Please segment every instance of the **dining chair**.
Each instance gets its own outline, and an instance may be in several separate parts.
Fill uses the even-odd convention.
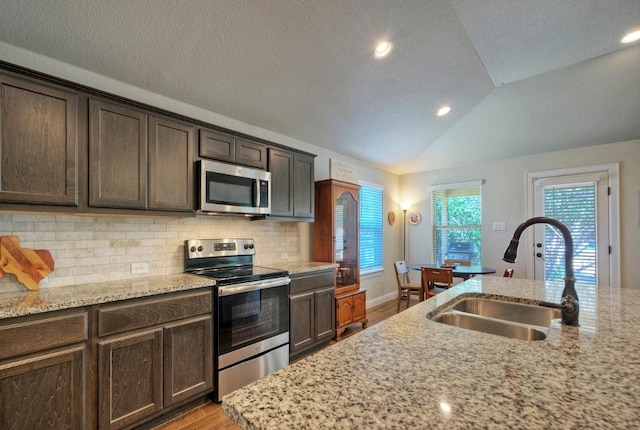
[[[467,260],[449,259],[445,259],[444,262],[445,265],[451,266],[456,265],[467,266],[471,266],[471,261]]]
[[[397,314],[400,310],[400,303],[403,296],[406,296],[407,303],[406,308],[408,308],[410,304],[411,296],[418,296],[420,302],[424,300],[422,284],[420,283],[411,283],[409,277],[409,270],[405,260],[395,261],[394,266],[397,282],[398,289],[397,306]]]
[[[509,278],[513,277],[514,269],[512,268],[507,268],[509,269],[505,269],[503,276],[504,277],[509,277]]]
[[[432,297],[438,293],[444,291],[453,286],[453,270],[449,268],[441,268],[421,267],[421,283],[426,299]]]

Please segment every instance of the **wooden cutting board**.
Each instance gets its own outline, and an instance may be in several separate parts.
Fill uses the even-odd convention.
[[[18,281],[29,290],[39,290],[39,282],[54,270],[54,261],[49,250],[36,250],[20,247],[18,236],[0,236],[0,278],[6,273],[15,275]]]

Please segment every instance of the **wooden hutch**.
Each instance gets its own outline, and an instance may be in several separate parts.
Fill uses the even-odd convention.
[[[366,311],[366,290],[360,288],[359,257],[359,185],[332,179],[315,182],[314,260],[337,263],[338,267],[335,273],[336,329],[336,341],[350,324],[361,323],[365,329],[367,324]]]

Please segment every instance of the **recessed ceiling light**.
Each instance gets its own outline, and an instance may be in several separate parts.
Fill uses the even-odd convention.
[[[438,116],[442,116],[446,115],[451,111],[451,107],[447,105],[448,106],[443,106],[438,110],[437,115]]]
[[[620,41],[622,43],[629,43],[634,42],[638,40],[640,40],[640,30],[636,30],[636,31],[631,32],[624,36]]]
[[[391,51],[393,47],[393,45],[388,41],[383,41],[376,46],[374,53],[374,57],[378,59],[384,58],[384,57],[388,56]]]

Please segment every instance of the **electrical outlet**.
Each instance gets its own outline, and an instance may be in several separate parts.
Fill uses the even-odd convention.
[[[134,274],[143,274],[148,273],[148,263],[132,263],[131,266],[131,273]]]
[[[494,222],[493,225],[493,230],[496,231],[502,231],[506,230],[506,222],[502,221],[504,222]]]

